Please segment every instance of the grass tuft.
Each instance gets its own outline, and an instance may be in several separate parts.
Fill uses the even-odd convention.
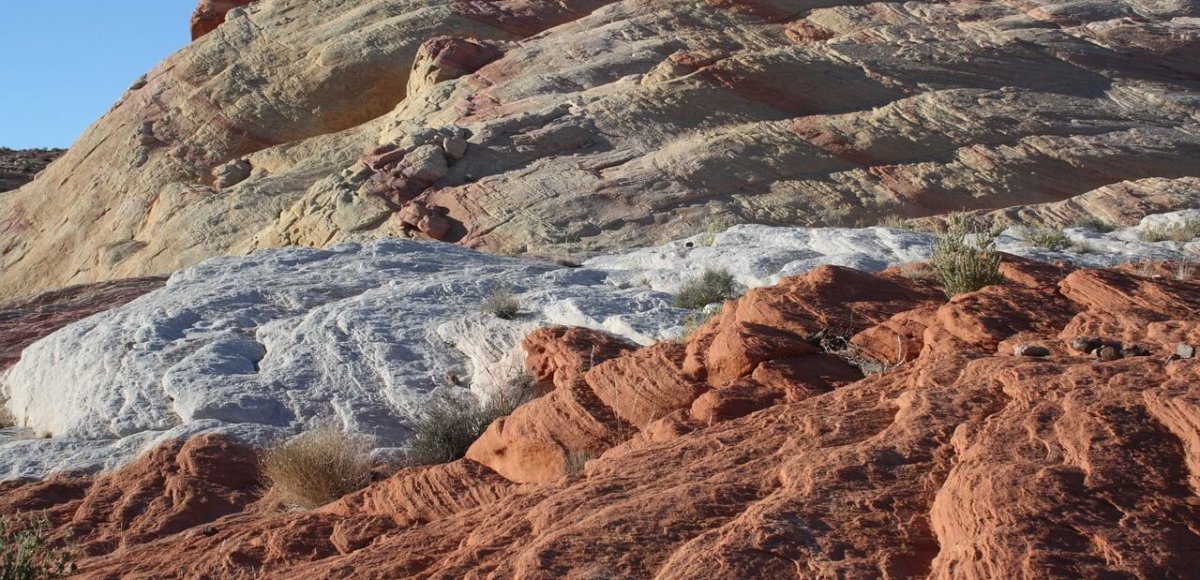
[[[737,297],[737,284],[733,276],[728,271],[708,269],[701,276],[685,283],[675,297],[674,303],[677,307],[695,310],[700,310],[710,304],[723,302]]]
[[[485,300],[481,306],[481,310],[498,318],[506,320],[511,320],[519,313],[521,306],[520,302],[510,287],[502,286],[493,290]]]
[[[1072,223],[1072,227],[1090,230],[1100,233],[1109,233],[1116,230],[1119,227],[1113,223],[1098,217],[1089,215],[1085,215],[1077,219]]]
[[[277,443],[265,451],[262,458],[262,472],[284,504],[298,509],[312,509],[326,504],[364,487],[369,483],[371,475],[370,442],[366,437],[347,433],[337,427],[325,426]]]
[[[472,398],[461,398],[444,395],[435,397],[430,400],[415,427],[414,433],[408,444],[408,460],[411,465],[432,465],[446,463],[463,458],[470,447],[496,419],[509,415],[518,407],[536,397],[536,386],[527,378],[510,384],[486,403],[481,403]]]
[[[1023,236],[1027,245],[1034,247],[1052,251],[1059,251],[1067,249],[1071,244],[1070,240],[1061,229],[1049,228],[1028,228],[1023,231]]]

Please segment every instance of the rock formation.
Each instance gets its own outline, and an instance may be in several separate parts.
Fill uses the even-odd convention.
[[[831,265],[751,291],[683,341],[638,348],[595,330],[548,328],[527,338],[528,367],[551,391],[491,427],[464,460],[442,466],[411,468],[309,514],[274,514],[243,497],[219,502],[220,509],[182,512],[156,508],[138,516],[119,509],[122,497],[158,497],[161,481],[133,476],[183,461],[179,445],[165,448],[105,479],[6,485],[4,511],[17,504],[47,509],[61,530],[81,523],[89,556],[79,562],[83,578],[258,574],[268,577],[456,577],[485,573],[501,577],[931,577],[935,578],[1179,576],[1195,568],[1200,547],[1197,467],[1200,463],[1200,362],[1167,355],[1200,341],[1200,283],[1118,270],[1077,270],[1010,257],[1002,264],[1003,283],[947,301],[933,282],[892,269],[877,276]],[[1111,361],[1075,348],[1093,338],[1141,347]],[[189,497],[229,497],[225,480],[193,483]],[[1017,345],[1040,345],[1047,357],[1013,356]],[[862,376],[868,359],[889,363],[883,372]],[[125,522],[129,532],[90,522]],[[838,349],[816,336],[842,336]]]
[[[29,182],[52,162],[62,155],[65,151],[58,149],[13,150],[0,147],[0,193],[16,189]]]
[[[932,234],[894,229],[807,229],[744,225],[659,246],[595,257],[577,267],[492,256],[452,245],[401,240],[336,246],[328,250],[293,248],[211,260],[175,274],[163,289],[129,304],[57,329],[71,320],[115,306],[163,284],[156,279],[87,286],[49,294],[0,312],[0,339],[14,365],[0,380],[0,401],[28,437],[0,444],[0,477],[42,477],[57,470],[89,471],[120,466],[150,446],[177,437],[216,432],[258,443],[335,419],[351,430],[372,434],[377,451],[391,455],[409,439],[411,423],[429,396],[450,391],[486,399],[522,375],[521,340],[545,325],[582,326],[613,333],[631,345],[678,337],[690,312],[671,306],[672,293],[710,268],[728,271],[742,287],[761,287],[829,263],[871,272],[928,258]],[[1142,242],[1143,229],[1200,220],[1200,210],[1146,217],[1139,226],[1103,233],[1076,228],[1065,231],[1072,245],[1056,251],[1030,246],[1020,228],[1010,228],[997,239],[1002,250],[1043,260],[1099,266],[1183,259],[1200,253],[1200,242]],[[760,388],[747,386],[722,398],[705,395],[697,403],[704,418],[729,416],[731,409],[755,408],[746,398],[764,394]],[[578,442],[580,455],[594,449],[595,421],[574,417],[555,426],[555,436]],[[482,311],[481,304],[498,288],[508,289],[520,300],[520,315],[507,321]],[[721,341],[788,342],[753,325]],[[625,363],[600,364],[624,346],[610,345],[589,354],[589,364],[611,370]],[[681,383],[678,392],[647,396],[649,401],[690,401],[699,394]],[[756,355],[712,365],[723,376],[746,370]],[[538,376],[548,378],[562,351],[551,349],[540,357]],[[826,387],[845,380],[844,367],[831,360],[824,367]],[[890,339],[863,347],[893,358],[897,345]],[[645,354],[669,369],[673,346]],[[647,389],[676,384],[660,374],[646,374]],[[479,457],[515,457],[501,447],[478,449]],[[568,458],[556,455],[542,463],[551,473]],[[647,407],[621,419],[641,421],[655,412]],[[591,378],[612,383],[612,374],[597,367]],[[608,399],[610,387],[597,387],[605,404],[623,406]],[[905,350],[915,356],[921,346],[906,338]],[[844,282],[845,286],[871,283],[868,278]],[[579,400],[580,409],[592,405],[590,395]],[[911,320],[896,326],[917,333]],[[571,382],[560,376],[554,383],[568,388]],[[502,475],[516,477],[504,467],[494,466]],[[807,354],[808,343],[791,345]]]
[[[1194,208],[1200,145],[1196,107],[1200,8],[1194,2],[1013,0],[876,3],[800,0],[463,0],[271,0],[224,11],[234,2],[203,2],[198,15],[208,23],[225,22],[167,60],[135,85],[43,178],[0,199],[0,295],[14,297],[76,283],[173,271],[215,255],[286,244],[319,245],[391,235],[433,237],[504,252],[607,249],[656,243],[705,230],[710,223],[758,222],[779,225],[866,224],[891,214],[913,217],[963,209],[994,209],[1089,198],[1072,211],[1119,213],[1129,207],[1102,193],[1134,182],[1151,210]],[[1184,193],[1173,202],[1153,193],[1164,188]]]

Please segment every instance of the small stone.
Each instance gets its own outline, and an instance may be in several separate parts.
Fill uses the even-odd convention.
[[[1103,341],[1094,337],[1077,337],[1072,341],[1071,346],[1074,349],[1081,352],[1092,354],[1103,346]]]
[[[1048,357],[1052,352],[1044,346],[1032,344],[1023,344],[1015,346],[1014,353],[1017,356],[1032,357]]]
[[[456,137],[447,137],[442,141],[442,146],[447,156],[454,160],[459,160],[463,158],[468,148],[468,142],[464,139]]]
[[[1180,359],[1190,359],[1195,357],[1196,348],[1192,345],[1184,343],[1181,343],[1177,345],[1175,353]]]
[[[253,168],[250,162],[244,159],[238,159],[222,165],[216,168],[212,173],[215,180],[215,184],[218,189],[224,189],[235,185],[249,178],[252,172]]]
[[[1103,345],[1096,353],[1099,359],[1105,361],[1112,361],[1122,358],[1122,352],[1120,346],[1108,345]]]

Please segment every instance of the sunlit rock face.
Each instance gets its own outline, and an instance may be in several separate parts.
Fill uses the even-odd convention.
[[[1194,206],[1200,147],[1197,130],[1200,10],[1194,2],[1030,1],[903,3],[654,0],[502,1],[263,0],[227,11],[224,22],[146,75],[39,180],[0,199],[0,291],[13,296],[99,279],[168,273],[216,255],[290,244],[315,246],[394,235],[442,239],[506,252],[613,249],[658,243],[704,231],[713,224],[868,225],[887,215],[911,216],[1060,202],[1095,191],[1072,212],[1137,214]]]

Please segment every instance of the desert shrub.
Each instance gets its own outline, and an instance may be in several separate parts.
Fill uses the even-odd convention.
[[[946,232],[938,236],[932,247],[932,252],[929,264],[934,274],[941,283],[945,294],[949,298],[1001,282],[1002,278],[999,273],[1000,257],[995,248],[995,230],[984,232],[974,229],[961,219],[953,219],[949,225]]]
[[[521,306],[519,300],[510,287],[498,287],[490,293],[481,306],[481,310],[504,320],[510,320],[518,314]]]
[[[704,236],[701,238],[700,243],[703,246],[714,246],[717,235],[729,229],[731,226],[729,222],[723,219],[717,219],[708,223],[705,228]]]
[[[302,509],[311,509],[321,506],[364,487],[370,482],[372,462],[370,456],[371,445],[367,437],[347,433],[338,427],[324,426],[290,439],[278,442],[265,451],[262,458],[262,469],[274,492],[285,505]]]
[[[0,429],[9,428],[16,425],[16,419],[12,412],[7,407],[0,403]]]
[[[493,421],[510,414],[518,407],[536,397],[536,389],[532,381],[526,378],[510,384],[486,402],[480,402],[472,398],[462,398],[445,395],[432,398],[419,418],[408,444],[408,462],[413,465],[430,465],[446,463],[462,458],[470,447],[486,430]]]
[[[1142,231],[1141,237],[1144,241],[1152,243],[1165,241],[1188,242],[1200,237],[1200,219],[1192,219],[1178,224],[1157,226],[1147,228]]]
[[[26,521],[8,518],[0,518],[0,580],[42,580],[64,578],[73,571],[74,554],[70,547],[57,547],[50,539],[52,530],[48,519],[44,516],[30,518]]]
[[[1069,239],[1061,229],[1049,228],[1030,228],[1023,231],[1024,240],[1027,244],[1033,247],[1054,251],[1064,250],[1069,247],[1071,243]]]
[[[1090,230],[1101,233],[1108,233],[1116,230],[1118,225],[1095,216],[1087,215],[1079,218],[1072,223],[1072,227]]]
[[[710,304],[723,302],[737,297],[737,285],[733,276],[728,271],[708,269],[699,277],[685,283],[675,297],[674,303],[677,307],[695,310],[699,310]]]
[[[921,263],[906,263],[899,266],[899,273],[904,277],[910,280],[918,281],[930,279],[932,273],[927,264]]]

